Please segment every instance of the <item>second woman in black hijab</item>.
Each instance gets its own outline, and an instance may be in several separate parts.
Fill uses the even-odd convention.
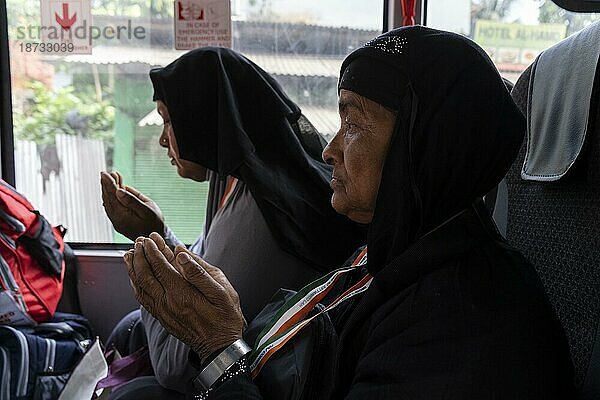
[[[294,127],[301,117],[301,110],[281,89],[278,83],[267,73],[240,54],[225,48],[206,47],[190,51],[168,66],[150,71],[150,77],[154,86],[154,101],[161,100],[167,105],[178,146],[180,158],[196,163],[216,173],[221,177],[235,176],[247,185],[258,205],[273,235],[281,248],[307,262],[319,271],[328,271],[345,259],[348,247],[360,245],[363,235],[360,229],[335,213],[327,203],[331,190],[327,184],[332,170],[320,160],[319,143],[307,144],[305,135],[299,135]]]
[[[330,368],[311,368],[311,399],[573,399],[572,367],[564,333],[545,295],[541,282],[530,264],[500,237],[480,198],[501,180],[516,156],[523,138],[524,122],[490,59],[477,45],[462,36],[421,27],[397,29],[379,37],[352,53],[343,63],[339,87],[342,127],[322,155],[333,167],[333,208],[355,221],[370,224],[368,238],[369,261],[358,281],[373,276],[367,289],[330,313],[339,337]],[[184,292],[202,293],[209,298],[224,288],[211,282],[201,271],[211,267],[190,262],[181,251],[173,265],[184,277],[169,273],[168,261],[156,252],[153,240],[146,240],[125,257],[140,300],[174,334],[189,344],[202,359],[208,359],[243,335],[235,314],[229,314],[227,324],[222,317],[179,316],[168,310],[185,307],[184,294],[174,295],[159,285],[175,278]],[[205,396],[210,399],[262,399],[271,383],[253,379],[242,361],[234,374],[226,374]],[[214,308],[214,300],[186,306],[207,312]],[[200,338],[222,339],[207,347]]]

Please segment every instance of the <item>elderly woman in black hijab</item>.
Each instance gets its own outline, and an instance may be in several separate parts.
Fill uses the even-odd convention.
[[[160,238],[140,239],[125,258],[139,299],[174,334],[190,345],[202,363],[193,384],[199,398],[226,399],[296,398],[355,399],[573,399],[572,367],[564,334],[532,266],[503,240],[480,199],[501,180],[515,157],[523,139],[524,122],[491,61],[477,45],[462,36],[421,27],[396,29],[375,39],[351,54],[343,63],[339,87],[341,128],[322,156],[333,168],[333,208],[355,221],[369,224],[367,265],[361,254],[351,267],[345,267],[304,288],[273,313],[257,336],[243,332],[244,323],[236,309],[235,294],[219,270],[199,259],[193,260],[183,249],[176,249],[175,256],[163,251]],[[314,360],[296,392],[277,397],[271,390],[295,368],[268,369],[270,365],[282,365],[283,360],[302,360],[295,344],[311,334],[311,327],[324,318],[315,318],[315,298],[328,308],[334,330],[327,344],[313,348]],[[324,287],[333,287],[325,298],[317,294]],[[188,302],[193,293],[198,302]]]

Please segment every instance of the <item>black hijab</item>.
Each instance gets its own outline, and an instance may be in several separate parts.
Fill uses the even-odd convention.
[[[328,183],[331,177],[331,168],[317,158],[320,154],[309,143],[315,143],[314,137],[301,134],[304,124],[299,107],[291,101],[272,77],[245,57],[229,49],[208,47],[190,51],[164,68],[153,69],[150,74],[154,89],[154,100],[161,100],[167,104],[181,159],[194,162],[218,173],[221,178],[231,175],[239,178],[248,186],[279,246],[284,250],[308,262],[321,271],[330,270],[341,264],[352,250],[365,242],[364,230],[337,213],[330,206],[331,190]]]
[[[384,166],[373,220],[368,233],[369,269],[373,274],[378,272],[420,238],[472,204],[500,182],[515,158],[522,142],[524,129],[523,117],[513,102],[494,65],[482,49],[470,40],[459,35],[423,27],[405,27],[388,32],[371,41],[347,57],[341,68],[340,88],[351,90],[396,111],[397,122]]]

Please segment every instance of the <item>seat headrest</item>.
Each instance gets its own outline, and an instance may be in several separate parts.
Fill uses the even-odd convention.
[[[521,171],[521,177],[526,180],[539,181],[556,181],[564,177],[575,163],[584,146],[591,113],[592,94],[595,82],[600,52],[600,21],[564,40],[540,54],[532,66],[527,99],[527,150],[524,164]]]

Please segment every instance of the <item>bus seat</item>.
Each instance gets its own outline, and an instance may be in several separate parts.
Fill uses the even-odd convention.
[[[580,392],[579,400],[600,399],[600,123],[600,70],[598,63],[600,36],[600,24],[594,24],[581,32],[548,49],[520,77],[512,92],[513,98],[528,120],[528,133],[518,157],[506,178],[508,195],[507,238],[509,242],[523,252],[537,270],[566,333],[575,367],[575,382]]]

